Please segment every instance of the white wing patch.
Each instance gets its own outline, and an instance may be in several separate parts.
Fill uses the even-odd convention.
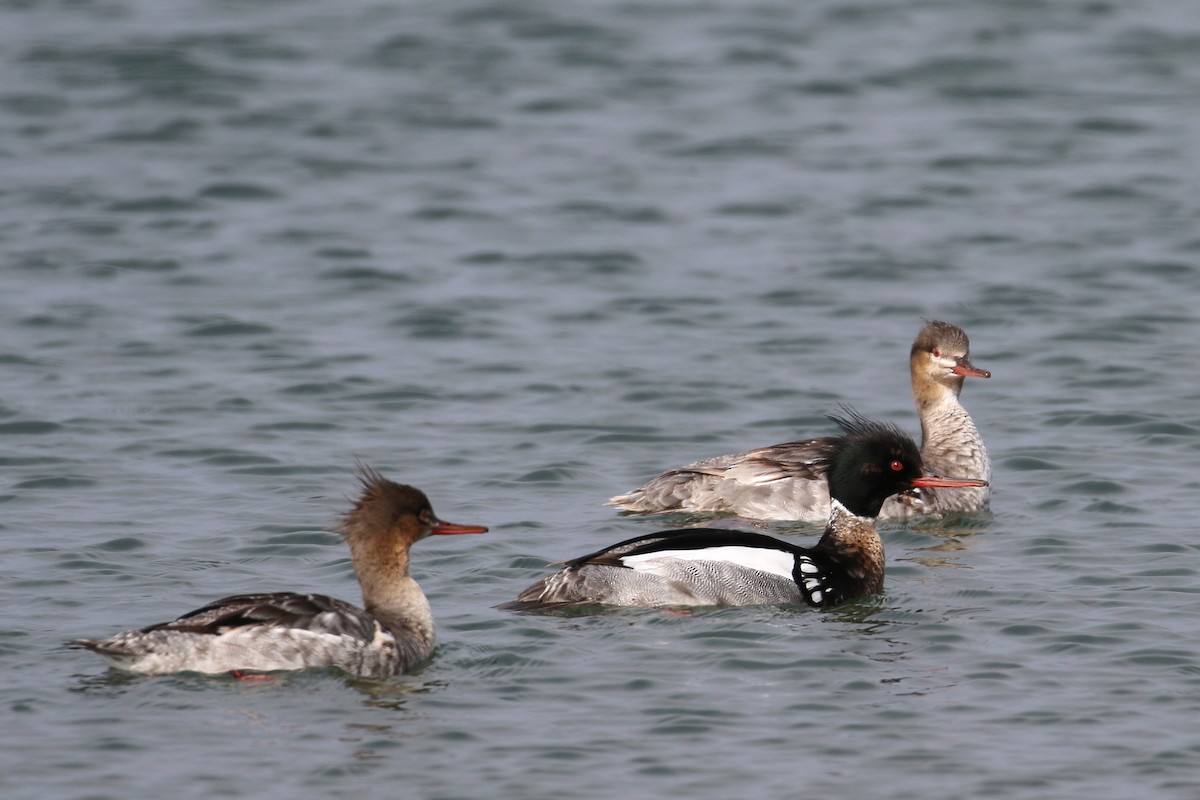
[[[723,477],[735,480],[746,485],[767,485],[792,476],[780,465],[768,462],[748,461],[731,466],[723,473]]]
[[[791,579],[795,563],[794,556],[790,553],[772,548],[752,547],[731,545],[696,549],[666,550],[620,557],[623,564],[635,570],[646,572],[657,572],[661,563],[673,560],[698,561],[718,561],[734,564]]]
[[[395,636],[381,625],[376,623],[375,635],[370,646],[373,648],[384,648],[395,645]]]
[[[817,606],[821,606],[825,599],[826,593],[830,591],[829,587],[825,585],[825,578],[819,566],[811,561],[808,556],[801,556],[799,561],[800,581],[803,591],[810,603]]]

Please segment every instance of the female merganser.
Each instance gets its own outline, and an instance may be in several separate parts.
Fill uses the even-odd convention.
[[[486,533],[487,527],[444,523],[437,518],[425,494],[415,488],[390,481],[364,465],[358,470],[363,492],[352,509],[342,517],[340,529],[350,549],[352,562],[361,586],[365,609],[325,595],[286,592],[225,597],[172,621],[121,633],[103,640],[79,639],[72,643],[97,652],[113,666],[141,674],[163,674],[188,671],[208,673],[287,670],[335,666],[357,676],[387,677],[409,669],[430,657],[435,643],[434,622],[426,596],[408,572],[410,545],[428,535]]]
[[[573,605],[597,604],[646,607],[801,603],[823,608],[881,591],[884,578],[884,550],[873,522],[888,496],[917,487],[961,488],[983,486],[984,481],[946,478],[924,472],[917,445],[897,428],[850,413],[843,417],[832,417],[846,433],[831,446],[827,481],[833,496],[828,524],[816,547],[805,548],[761,534],[715,529],[688,529],[667,531],[636,537],[572,561],[560,571],[537,582],[500,608],[524,611],[546,610]]]
[[[733,514],[743,518],[818,521],[827,518],[830,505],[826,474],[833,437],[820,437],[706,459],[662,473],[643,486],[607,501],[627,511],[650,513],[680,511]],[[980,480],[977,488],[959,492],[917,491],[889,499],[879,515],[884,519],[905,519],[914,514],[985,510],[990,501],[991,462],[981,436],[959,398],[965,377],[990,378],[991,372],[974,367],[969,360],[969,339],[962,329],[948,322],[929,321],[913,342],[910,358],[912,388],[922,427],[922,458],[930,470]]]

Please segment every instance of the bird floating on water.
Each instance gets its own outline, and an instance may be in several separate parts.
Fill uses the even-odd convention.
[[[361,586],[364,609],[326,595],[289,592],[248,594],[225,597],[170,621],[120,633],[105,639],[78,639],[71,643],[92,650],[114,667],[142,674],[166,674],[186,671],[242,674],[332,666],[358,676],[385,677],[409,670],[429,658],[435,645],[435,625],[427,598],[409,572],[409,550],[414,543],[430,535],[485,533],[487,527],[443,522],[435,514],[426,495],[418,489],[390,481],[365,465],[358,470],[362,490],[353,508],[342,517],[340,529],[350,549],[353,566]]]

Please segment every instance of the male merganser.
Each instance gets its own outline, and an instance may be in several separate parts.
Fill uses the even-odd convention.
[[[434,622],[426,596],[408,572],[410,545],[428,535],[486,533],[487,527],[446,523],[437,518],[424,492],[389,480],[364,465],[358,471],[363,490],[354,507],[342,517],[340,529],[350,549],[352,562],[361,586],[365,610],[330,596],[287,592],[231,596],[216,601],[176,619],[99,640],[79,639],[72,643],[97,652],[113,666],[136,673],[161,674],[189,671],[205,673],[287,670],[335,666],[357,676],[387,677],[409,669],[430,657],[435,643]]]
[[[521,592],[515,600],[499,607],[511,610],[534,611],[589,604],[648,607],[798,603],[826,607],[881,591],[884,578],[884,549],[873,522],[888,496],[917,487],[959,488],[984,486],[984,481],[947,478],[924,472],[920,454],[913,440],[896,428],[849,412],[844,417],[832,417],[846,433],[831,446],[828,482],[833,496],[828,524],[816,547],[805,548],[762,534],[716,529],[680,529],[639,536],[569,562],[561,571],[542,579]]]
[[[611,498],[607,503],[629,511],[649,513],[680,511],[732,514],[749,519],[824,520],[829,514],[829,492],[825,477],[834,438],[822,437],[769,446],[740,453],[709,458],[660,474],[641,487]],[[990,501],[991,462],[979,432],[959,399],[965,377],[990,378],[991,372],[974,367],[969,360],[969,339],[962,329],[948,322],[930,321],[914,340],[910,357],[911,382],[922,430],[922,458],[933,471],[979,480],[979,487],[958,492],[917,491],[889,499],[879,515],[883,519],[905,519],[915,514],[986,510]]]

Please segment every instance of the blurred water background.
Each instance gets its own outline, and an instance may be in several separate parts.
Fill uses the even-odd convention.
[[[1200,792],[1200,576],[1194,527],[1200,455],[1196,302],[1200,295],[1200,5],[1182,0],[710,2],[8,0],[0,4],[0,555],[2,569],[0,791],[6,798],[226,798],[975,797],[1195,798]],[[670,465],[832,430],[824,415],[843,402],[918,432],[906,376],[908,348],[924,317],[946,319],[969,331],[974,363],[995,373],[963,393],[996,461],[993,514],[883,528],[890,568],[884,595],[828,612],[767,608],[537,617],[494,610],[555,561],[688,519],[623,518],[601,503]],[[127,677],[60,642],[159,621],[234,591],[304,589],[358,600],[346,551],[329,527],[352,493],[355,457],[427,491],[444,519],[491,525],[488,537],[422,542],[413,561],[440,623],[440,650],[420,673],[381,683],[314,671],[253,685],[215,677]],[[807,543],[818,528],[774,524],[774,533]]]

